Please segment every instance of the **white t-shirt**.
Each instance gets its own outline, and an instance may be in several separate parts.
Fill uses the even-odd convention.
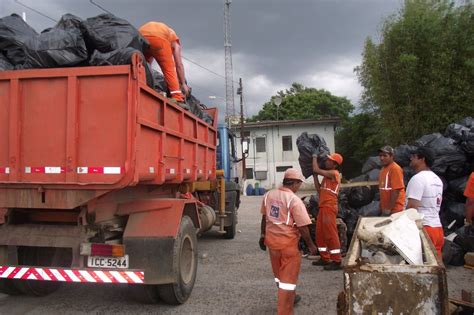
[[[420,201],[420,205],[418,209],[419,212],[424,215],[423,221],[423,225],[434,227],[442,227],[439,216],[439,213],[442,200],[443,184],[440,178],[432,171],[421,171],[413,176],[408,183],[406,193],[406,199],[414,199]]]

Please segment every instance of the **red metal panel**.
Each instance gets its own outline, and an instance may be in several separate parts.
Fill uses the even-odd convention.
[[[106,76],[104,77],[80,77],[80,84],[79,101],[80,105],[78,118],[79,122],[77,167],[100,167],[125,168],[127,163],[127,134],[129,107],[128,100],[128,76]],[[87,173],[79,175],[77,180],[81,183],[115,183],[123,177],[124,173],[111,172],[107,174],[93,174]]]
[[[8,150],[9,146],[9,122],[10,108],[9,104],[10,96],[10,86],[8,81],[0,81],[0,136],[0,144],[0,148],[6,148],[0,151],[0,181],[5,181],[8,179],[10,171],[10,167]]]
[[[67,97],[67,77],[60,78],[47,78],[21,81],[21,101],[20,106],[21,112],[20,117],[21,129],[20,146],[21,162],[19,170],[22,174],[23,182],[61,182],[65,181],[65,172],[60,170],[66,166],[65,147],[66,149]]]

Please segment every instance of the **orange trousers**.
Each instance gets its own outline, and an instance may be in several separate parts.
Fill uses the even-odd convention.
[[[432,242],[437,252],[438,256],[438,257],[442,259],[442,250],[444,243],[444,232],[442,227],[433,227],[425,225],[426,226],[423,226],[424,230],[426,231]]]
[[[282,250],[277,250],[269,248],[269,252],[272,268],[275,278],[275,280],[278,285],[278,298],[277,313],[282,315],[293,314],[293,310],[296,285],[300,270],[301,262],[301,254],[296,244],[283,248]]]
[[[341,254],[341,249],[336,222],[337,208],[322,207],[324,208],[320,208],[317,218],[316,229],[316,242],[321,258],[325,261],[331,260],[338,263],[342,261]]]
[[[150,49],[146,52],[145,57],[149,63],[152,57],[156,60],[160,67],[163,73],[165,81],[170,92],[172,98],[180,102],[184,102],[184,97],[182,92],[180,86],[177,74],[176,67],[170,42],[164,39],[158,37],[150,36],[144,36],[150,44]]]

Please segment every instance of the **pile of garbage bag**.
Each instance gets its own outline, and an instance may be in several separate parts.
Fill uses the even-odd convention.
[[[468,244],[467,240],[474,244],[474,230],[464,228],[465,210],[465,198],[463,194],[469,176],[474,169],[474,118],[466,117],[460,121],[449,125],[443,134],[439,133],[434,133],[422,136],[412,144],[404,144],[395,148],[395,161],[404,169],[404,181],[406,186],[409,180],[415,173],[409,168],[411,152],[418,146],[423,145],[429,147],[435,151],[435,160],[432,170],[443,180],[443,201],[441,206],[440,217],[446,236],[456,233],[453,241],[446,240],[443,252],[446,251],[445,263],[457,265],[464,261],[464,254],[474,249],[465,244]],[[379,216],[379,192],[377,186],[359,186],[341,189],[339,195],[339,207],[338,218],[342,219],[346,225],[348,242],[351,240],[359,217]],[[311,154],[327,154],[326,150],[321,152],[321,143],[325,143],[324,139],[318,136],[313,140],[307,140],[308,136],[302,134],[299,139],[303,139],[304,146],[297,145],[300,151],[300,164],[302,169],[310,167]],[[381,166],[378,156],[371,156],[364,164],[361,171],[361,175],[349,180],[350,183],[373,181],[378,181]],[[316,212],[317,203],[312,202],[307,204],[308,211]],[[304,174],[307,178],[313,174]],[[317,201],[317,194],[312,198]]]
[[[131,64],[132,54],[141,54],[146,74],[147,85],[159,92],[170,95],[166,85],[162,79],[156,82],[156,78],[144,57],[144,51],[149,48],[149,43],[139,32],[136,28],[127,21],[108,13],[92,17],[85,20],[71,14],[66,14],[52,27],[45,29],[39,34],[18,15],[14,14],[0,18],[0,71],[46,68],[93,66],[122,65]],[[212,123],[211,117],[203,111],[204,106],[192,94],[186,102],[188,106],[183,106],[208,123]]]

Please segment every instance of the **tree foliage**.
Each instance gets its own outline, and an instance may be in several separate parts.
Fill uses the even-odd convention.
[[[344,120],[348,119],[350,112],[355,108],[346,97],[338,97],[323,89],[308,88],[298,83],[293,83],[291,87],[283,91],[276,93],[282,98],[282,102],[278,109],[274,102],[275,95],[267,102],[263,106],[259,113],[247,120],[254,121],[277,120],[287,120],[310,119],[320,119],[326,117],[339,117]]]
[[[365,43],[362,64],[356,68],[359,80],[364,89],[362,99],[363,110],[371,113],[380,118],[380,131],[394,145],[411,141],[424,134],[444,129],[448,124],[467,116],[474,116],[474,5],[467,1],[462,5],[455,5],[453,1],[443,0],[406,0],[404,6],[399,13],[386,19],[381,30],[381,40],[378,45],[368,38]]]

